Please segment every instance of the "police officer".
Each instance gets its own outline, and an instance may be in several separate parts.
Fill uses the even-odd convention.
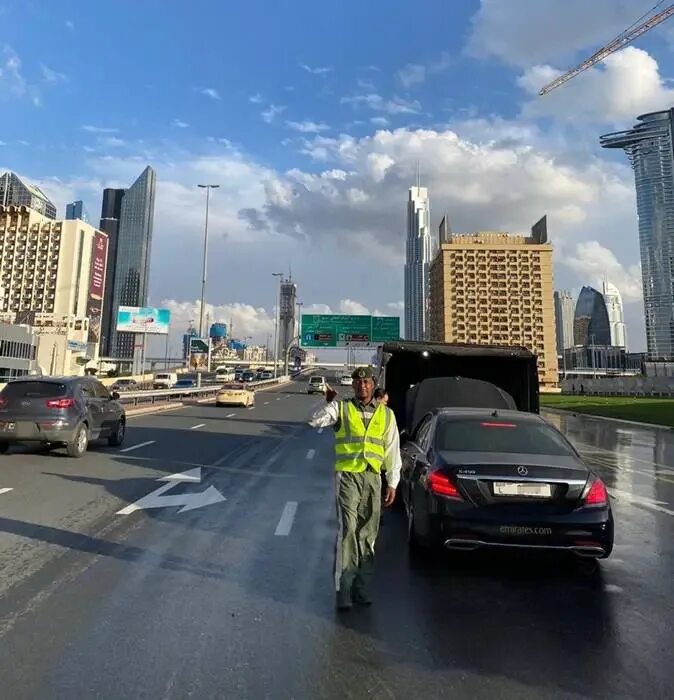
[[[315,412],[309,424],[314,427],[336,426],[335,437],[335,468],[338,529],[335,553],[335,584],[338,610],[349,610],[353,604],[371,605],[370,585],[374,567],[375,545],[379,528],[381,508],[381,475],[384,470],[388,479],[383,505],[388,508],[394,502],[402,465],[401,461],[398,430],[393,412],[374,398],[375,381],[371,367],[359,367],[352,373],[354,398],[340,400],[330,386],[326,393],[326,405]]]

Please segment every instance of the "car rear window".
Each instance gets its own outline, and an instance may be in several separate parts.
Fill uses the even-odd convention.
[[[31,398],[58,397],[65,396],[67,392],[67,387],[64,383],[37,381],[23,381],[21,382],[12,382],[8,383],[1,393],[4,397],[11,398]]]
[[[313,377],[310,379],[310,383],[315,384],[319,384],[323,383],[323,378],[321,377]]]
[[[520,453],[563,456],[573,454],[563,437],[545,423],[494,418],[489,419],[476,419],[440,420],[436,430],[436,448],[441,451]]]
[[[230,383],[228,384],[223,385],[222,389],[225,390],[241,390],[245,388],[242,384]]]

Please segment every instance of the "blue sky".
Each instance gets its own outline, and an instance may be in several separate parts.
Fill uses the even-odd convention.
[[[447,210],[457,231],[492,229],[523,231],[547,211],[557,251],[556,286],[577,289],[608,274],[625,295],[632,349],[644,347],[632,174],[622,153],[601,152],[597,135],[632,125],[638,113],[672,106],[674,21],[646,35],[633,46],[542,100],[535,93],[542,83],[593,51],[655,4],[648,0],[423,0],[416,3],[269,1],[232,2],[125,0],[114,2],[0,0],[0,164],[42,185],[61,210],[70,198],[84,198],[93,220],[99,216],[101,187],[129,184],[149,162],[157,171],[159,182],[151,280],[152,302],[169,302],[180,322],[193,317],[198,292],[203,201],[196,182],[218,182],[222,187],[213,197],[210,298],[214,318],[229,320],[262,340],[270,329],[274,284],[271,272],[291,266],[303,301],[317,310],[400,312],[405,201],[417,158],[431,195],[434,228]]]

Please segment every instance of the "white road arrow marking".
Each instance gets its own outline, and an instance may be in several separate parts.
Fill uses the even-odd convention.
[[[168,482],[153,491],[135,502],[118,511],[117,514],[128,515],[138,510],[153,508],[182,506],[178,512],[181,513],[225,501],[227,499],[213,486],[209,486],[205,491],[198,493],[170,494],[163,495],[179,482],[201,482],[201,468],[196,468],[182,473],[178,473],[162,477],[157,481],[164,481]]]
[[[13,490],[13,488],[7,487],[5,488],[0,488],[0,495],[9,492]]]

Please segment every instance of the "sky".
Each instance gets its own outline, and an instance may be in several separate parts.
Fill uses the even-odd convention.
[[[99,219],[103,187],[128,187],[149,163],[158,177],[149,303],[172,308],[176,337],[199,313],[205,196],[196,184],[220,184],[211,196],[208,291],[210,321],[233,321],[234,333],[264,343],[271,330],[278,281],[271,273],[291,271],[305,312],[402,314],[405,214],[408,187],[414,184],[419,160],[422,184],[429,188],[433,231],[447,212],[455,233],[482,230],[525,232],[545,213],[555,251],[555,288],[578,292],[583,284],[598,286],[605,275],[620,288],[625,304],[629,350],[645,350],[634,180],[625,153],[600,149],[598,135],[631,127],[639,114],[671,107],[674,100],[674,18],[545,97],[536,95],[540,87],[628,27],[655,4],[656,0],[422,0],[410,4],[385,0],[275,0],[222,1],[118,0],[112,5],[84,0],[0,0],[0,170],[10,169],[42,187],[63,215],[66,202],[82,198],[94,223]]]

